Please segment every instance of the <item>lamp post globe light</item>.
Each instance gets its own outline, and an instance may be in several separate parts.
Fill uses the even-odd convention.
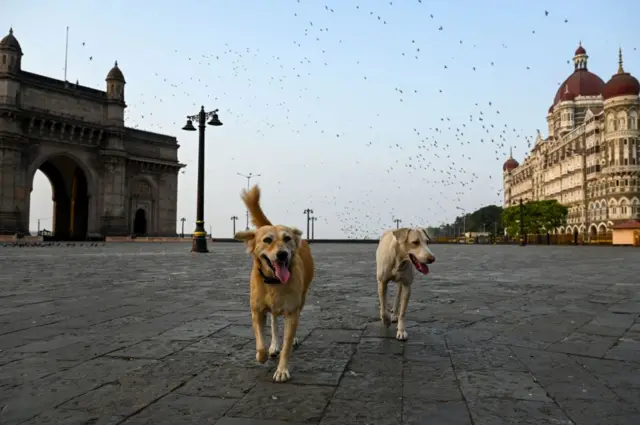
[[[196,129],[193,124],[193,120],[198,120],[199,137],[198,162],[197,202],[197,213],[195,231],[194,229],[192,244],[192,252],[204,253],[208,252],[206,239],[207,235],[204,225],[204,176],[205,170],[204,166],[205,146],[205,132],[206,124],[214,126],[219,126],[223,125],[217,116],[218,109],[206,113],[203,105],[200,111],[197,115],[187,116],[187,123],[182,129],[186,131],[195,131]],[[205,120],[210,119],[207,124]]]

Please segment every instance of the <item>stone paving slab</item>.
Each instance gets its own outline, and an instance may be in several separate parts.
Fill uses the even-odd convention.
[[[437,259],[428,278],[417,277],[408,311],[408,342],[395,341],[395,327],[384,329],[378,318],[374,245],[313,245],[317,269],[298,332],[301,345],[293,352],[290,383],[271,383],[277,359],[257,364],[248,303],[249,259],[240,244],[210,244],[210,255],[189,254],[189,245],[149,243],[45,248],[0,248],[0,424],[136,425],[149,424],[282,425],[320,424],[433,425],[637,425],[640,421],[640,267],[637,248],[434,245]]]

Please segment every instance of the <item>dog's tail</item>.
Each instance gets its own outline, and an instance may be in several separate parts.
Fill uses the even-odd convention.
[[[258,185],[254,185],[250,190],[243,190],[241,197],[246,206],[249,211],[251,218],[252,223],[258,228],[265,226],[269,226],[273,224],[269,220],[265,215],[260,205],[260,195],[261,193]]]

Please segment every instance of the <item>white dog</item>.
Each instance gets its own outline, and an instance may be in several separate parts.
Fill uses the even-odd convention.
[[[392,321],[397,321],[397,328],[396,339],[405,341],[408,337],[405,322],[405,314],[410,296],[413,279],[413,269],[411,265],[419,272],[426,275],[429,271],[428,265],[434,262],[435,258],[428,246],[430,239],[425,229],[417,228],[403,228],[386,232],[381,236],[376,253],[377,276],[380,307],[380,318],[385,326],[389,327]],[[386,306],[386,299],[388,282],[392,280],[397,283],[397,292],[391,318]]]

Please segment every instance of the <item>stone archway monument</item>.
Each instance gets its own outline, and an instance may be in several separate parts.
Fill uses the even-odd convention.
[[[176,236],[177,181],[179,170],[185,165],[178,163],[177,154],[179,146],[175,137],[129,128],[124,125],[125,99],[125,78],[117,63],[107,74],[105,92],[28,72],[20,67],[23,53],[19,43],[11,30],[0,42],[0,234],[29,233],[30,197],[35,173],[38,169],[46,175],[52,186],[54,206],[53,230],[55,238],[83,240],[90,234],[113,235],[128,235],[133,232],[136,210],[144,209],[145,231],[149,236]]]

